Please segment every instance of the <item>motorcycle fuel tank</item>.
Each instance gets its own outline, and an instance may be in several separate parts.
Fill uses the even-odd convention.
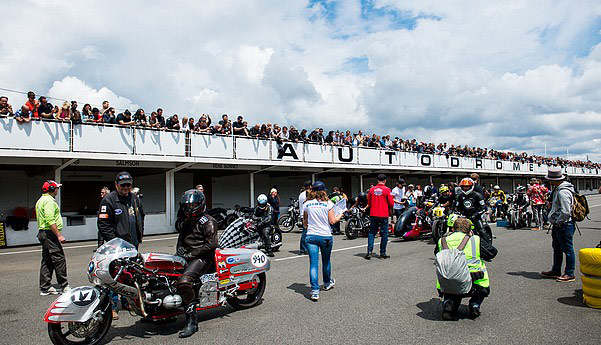
[[[185,259],[178,256],[168,254],[160,253],[147,253],[142,255],[144,262],[144,266],[149,269],[154,270],[173,272],[179,271],[184,269],[186,263]]]
[[[222,249],[216,250],[215,259],[218,278],[218,286],[223,287],[234,284],[252,280],[254,276],[270,269],[270,261],[266,254],[259,250],[243,248],[235,249]]]

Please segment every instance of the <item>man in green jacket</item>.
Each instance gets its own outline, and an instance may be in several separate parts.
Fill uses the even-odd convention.
[[[42,246],[42,258],[40,272],[40,295],[55,295],[69,290],[67,278],[67,273],[66,260],[62,245],[66,241],[60,231],[63,227],[63,223],[59,208],[55,198],[61,185],[53,180],[47,180],[42,187],[42,195],[36,204],[36,215],[39,231],[37,237]],[[59,291],[51,285],[53,271],[56,275],[57,282],[61,289]]]

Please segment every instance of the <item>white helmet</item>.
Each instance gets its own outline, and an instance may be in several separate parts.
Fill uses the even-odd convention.
[[[492,188],[495,190],[500,190],[500,187],[497,185],[496,185]]]
[[[266,205],[267,203],[267,196],[264,194],[260,194],[257,199],[258,205],[262,207]]]

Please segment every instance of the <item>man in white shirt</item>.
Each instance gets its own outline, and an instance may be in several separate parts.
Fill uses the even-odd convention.
[[[391,193],[394,199],[393,209],[395,217],[395,224],[405,210],[405,195],[406,191],[404,178],[399,178],[397,182],[397,186],[393,189]]]
[[[309,180],[304,182],[304,187],[303,185],[302,191],[299,195],[298,199],[299,209],[299,214],[302,220],[304,212],[304,203],[307,198],[307,191],[310,190],[312,182]],[[302,233],[300,241],[300,246],[299,255],[303,255],[307,254],[307,250],[305,240],[306,240],[307,230],[303,226]]]

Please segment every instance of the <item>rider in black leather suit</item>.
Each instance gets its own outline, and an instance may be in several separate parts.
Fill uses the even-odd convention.
[[[257,199],[258,204],[254,211],[252,218],[256,225],[256,229],[261,237],[264,244],[266,255],[270,257],[275,256],[272,252],[271,233],[271,223],[273,215],[273,209],[267,201],[267,197],[262,193]]]
[[[218,242],[217,237],[217,223],[211,216],[206,213],[206,207],[204,194],[196,189],[190,189],[182,196],[180,205],[186,218],[182,223],[177,244],[177,254],[185,259],[188,263],[182,275],[178,280],[177,289],[182,298],[186,313],[186,325],[183,330],[178,334],[180,338],[188,337],[198,331],[196,312],[196,296],[194,288],[194,283],[198,281],[201,275],[205,273],[214,262],[214,257]]]
[[[472,221],[476,232],[481,237],[481,256],[484,260],[489,261],[497,255],[497,249],[492,244],[492,240],[487,232],[484,231],[485,225],[482,220],[482,214],[486,212],[486,205],[483,197],[481,194],[474,191],[474,181],[469,178],[464,178],[459,185],[460,191],[456,197],[455,210]]]

